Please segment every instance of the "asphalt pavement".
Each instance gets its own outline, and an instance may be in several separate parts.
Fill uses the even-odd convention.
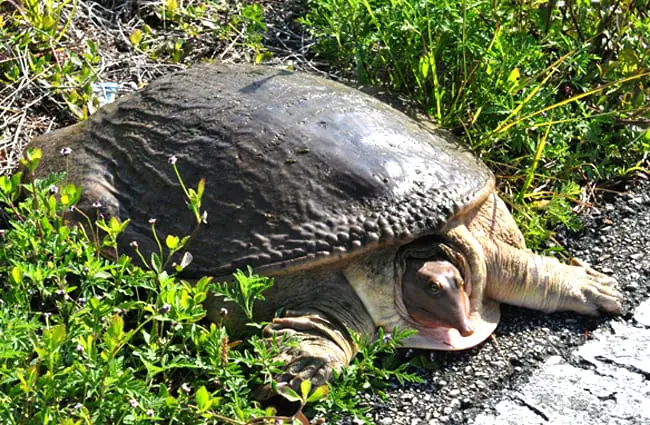
[[[650,286],[647,281],[650,274],[650,198],[650,183],[643,179],[637,179],[601,197],[584,218],[584,230],[574,235],[560,229],[557,236],[572,255],[588,262],[595,268],[616,277],[625,296],[625,312],[622,316],[593,318],[570,313],[547,314],[516,307],[502,306],[502,320],[493,337],[478,347],[462,352],[409,352],[405,356],[429,358],[433,370],[420,370],[425,383],[403,385],[391,383],[385,400],[373,395],[366,395],[364,401],[372,410],[373,419],[380,425],[461,424],[487,425],[496,424],[650,424]]]

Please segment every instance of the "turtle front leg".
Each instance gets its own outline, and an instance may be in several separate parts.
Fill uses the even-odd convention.
[[[503,302],[548,312],[561,311],[573,311],[584,314],[596,315],[601,312],[612,313],[620,313],[622,295],[616,288],[616,279],[596,271],[582,262],[574,260],[572,265],[562,264],[555,258],[538,255],[526,250],[513,247],[494,238],[488,248],[488,269],[489,281],[486,288],[486,294],[491,298]]]
[[[288,337],[289,341],[280,347],[281,353],[273,359],[283,363],[282,368],[283,372],[274,378],[279,387],[283,385],[287,385],[298,391],[301,382],[307,380],[311,381],[314,388],[327,383],[331,378],[334,371],[338,372],[351,361],[357,351],[357,347],[350,336],[348,331],[343,330],[317,313],[308,313],[302,314],[293,312],[286,317],[274,319],[272,323],[266,326],[264,330],[265,336],[279,338]],[[256,396],[262,399],[267,398],[273,395],[271,388],[267,386],[258,390]]]

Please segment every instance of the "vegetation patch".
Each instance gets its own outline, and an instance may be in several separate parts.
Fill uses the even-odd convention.
[[[550,228],[560,223],[575,230],[581,225],[574,214],[589,203],[593,182],[645,170],[650,145],[649,70],[650,17],[643,2],[578,1],[546,2],[383,0],[308,0],[301,25],[312,33],[308,39],[288,28],[271,27],[264,12],[279,7],[276,2],[161,0],[157,1],[81,0],[0,0],[0,171],[5,174],[14,169],[25,142],[39,133],[85,119],[116,92],[133,91],[162,74],[204,60],[264,62],[280,51],[312,70],[343,70],[361,83],[386,87],[417,102],[431,120],[459,135],[497,173],[500,187],[532,247],[555,249]],[[228,317],[240,314],[251,319],[251,309],[271,282],[248,271],[238,272],[231,287],[203,278],[191,285],[177,276],[192,260],[188,253],[178,265],[171,264],[171,254],[187,252],[190,236],[160,234],[158,253],[139,252],[136,240],[132,252],[146,267],[136,267],[128,254],[117,250],[116,237],[128,224],[96,215],[82,219],[83,226],[69,226],[81,189],[67,183],[64,174],[25,184],[18,174],[0,177],[0,199],[4,204],[6,221],[0,251],[0,423],[120,424],[307,423],[307,417],[322,417],[334,422],[343,413],[367,421],[359,390],[380,389],[390,379],[413,381],[418,378],[392,356],[406,333],[380,334],[377,341],[359,341],[362,351],[329,387],[279,390],[292,405],[279,414],[274,403],[261,404],[252,397],[257,387],[270,384],[280,365],[273,360],[279,343],[259,337],[262,324],[250,322],[251,334],[243,338],[228,332]],[[203,302],[211,290],[235,300],[242,312],[223,312],[222,323],[206,323]],[[200,228],[202,184],[191,190],[178,178]],[[34,151],[26,157],[26,169],[36,168],[40,155]],[[281,35],[271,47],[267,42],[271,31]],[[154,219],[150,229],[158,236]]]
[[[437,124],[462,136],[464,140],[497,174],[501,189],[513,210],[530,246],[540,248],[551,236],[550,229],[559,222],[574,230],[580,225],[574,214],[591,199],[583,187],[599,180],[616,178],[644,168],[650,147],[650,110],[648,106],[650,78],[650,19],[645,2],[575,1],[551,2],[383,0],[308,0],[310,11],[302,21],[318,41],[320,54],[340,67],[346,69],[361,82],[385,86],[416,99]]]
[[[0,176],[0,201],[7,205],[8,229],[2,232],[0,258],[0,422],[4,424],[34,424],[53,423],[69,425],[154,423],[169,424],[214,424],[309,423],[307,416],[319,415],[333,421],[344,413],[365,421],[368,407],[359,407],[359,388],[380,390],[390,378],[417,382],[418,378],[406,370],[408,363],[396,361],[393,355],[400,342],[410,332],[395,331],[389,338],[380,333],[378,341],[358,341],[362,350],[352,364],[343,370],[333,386],[312,387],[310,382],[302,383],[298,389],[274,387],[292,405],[279,414],[272,403],[261,404],[254,397],[256,388],[275,385],[272,379],[282,364],[275,360],[280,344],[292,344],[291,340],[262,338],[260,330],[265,324],[252,322],[254,303],[265,300],[263,294],[273,281],[254,275],[251,270],[236,272],[232,283],[215,283],[208,276],[190,283],[177,275],[191,263],[190,236],[158,234],[154,217],[149,224],[160,245],[155,253],[142,253],[135,240],[130,246],[146,267],[135,266],[130,256],[119,251],[116,238],[130,223],[86,215],[75,207],[82,190],[66,182],[64,174],[23,184],[23,172],[10,177]],[[205,189],[203,180],[194,188],[186,186],[176,168],[175,161],[171,161],[199,232],[204,217],[200,202]],[[218,294],[238,305],[241,311],[222,310],[220,323],[208,323],[203,303],[209,293]],[[230,317],[245,317],[252,332],[243,339],[228,330]],[[28,151],[23,162],[28,175],[40,161],[40,151]],[[81,225],[72,226],[71,217],[81,213]],[[180,264],[171,263],[171,256],[182,253]]]

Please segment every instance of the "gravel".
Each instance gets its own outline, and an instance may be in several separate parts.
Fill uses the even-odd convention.
[[[561,368],[593,369],[593,365],[579,352],[574,354],[578,346],[587,347],[600,334],[616,335],[627,329],[650,321],[649,309],[640,309],[635,315],[632,310],[650,295],[650,286],[646,283],[650,268],[650,258],[644,254],[650,249],[650,193],[650,182],[640,178],[624,187],[620,193],[607,192],[584,217],[584,229],[578,234],[570,234],[562,229],[558,231],[557,238],[573,256],[586,261],[600,271],[614,275],[625,295],[625,313],[619,317],[587,317],[569,313],[546,314],[512,306],[502,306],[502,320],[493,337],[478,347],[464,352],[411,352],[406,356],[430,356],[435,367],[433,371],[419,371],[425,383],[402,385],[390,382],[386,401],[372,395],[365,395],[365,402],[372,407],[372,416],[375,422],[383,425],[456,424],[471,424],[481,414],[483,424],[493,423],[491,417],[509,406],[503,402],[512,402],[513,395],[552,384],[554,379],[561,379],[563,369],[547,371],[544,364],[547,360]],[[630,344],[629,350],[636,350],[633,337],[620,345]],[[607,385],[625,385],[626,379],[619,379]],[[543,423],[570,423],[572,418],[565,416],[564,421]],[[595,398],[605,409],[607,401]],[[642,381],[650,376],[641,374]]]

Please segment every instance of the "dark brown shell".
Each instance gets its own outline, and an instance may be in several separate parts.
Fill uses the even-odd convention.
[[[200,66],[161,78],[142,90],[102,109],[85,123],[42,136],[33,142],[45,149],[44,171],[60,170],[65,162],[58,153],[63,146],[71,147],[70,178],[88,189],[82,207],[100,199],[106,211],[133,220],[122,240],[124,246],[136,239],[144,252],[156,250],[147,219],[155,218],[162,238],[167,234],[186,235],[193,230],[193,217],[186,205],[167,157],[174,154],[186,185],[195,187],[200,178],[206,178],[204,206],[208,213],[208,224],[203,226],[190,247],[195,260],[190,273],[223,275],[246,265],[278,271],[291,265],[306,267],[343,258],[379,246],[405,243],[423,235],[435,233],[454,215],[470,206],[492,188],[493,177],[487,168],[443,133],[425,129],[405,115],[371,97],[347,86],[303,73],[262,66],[212,65]]]

